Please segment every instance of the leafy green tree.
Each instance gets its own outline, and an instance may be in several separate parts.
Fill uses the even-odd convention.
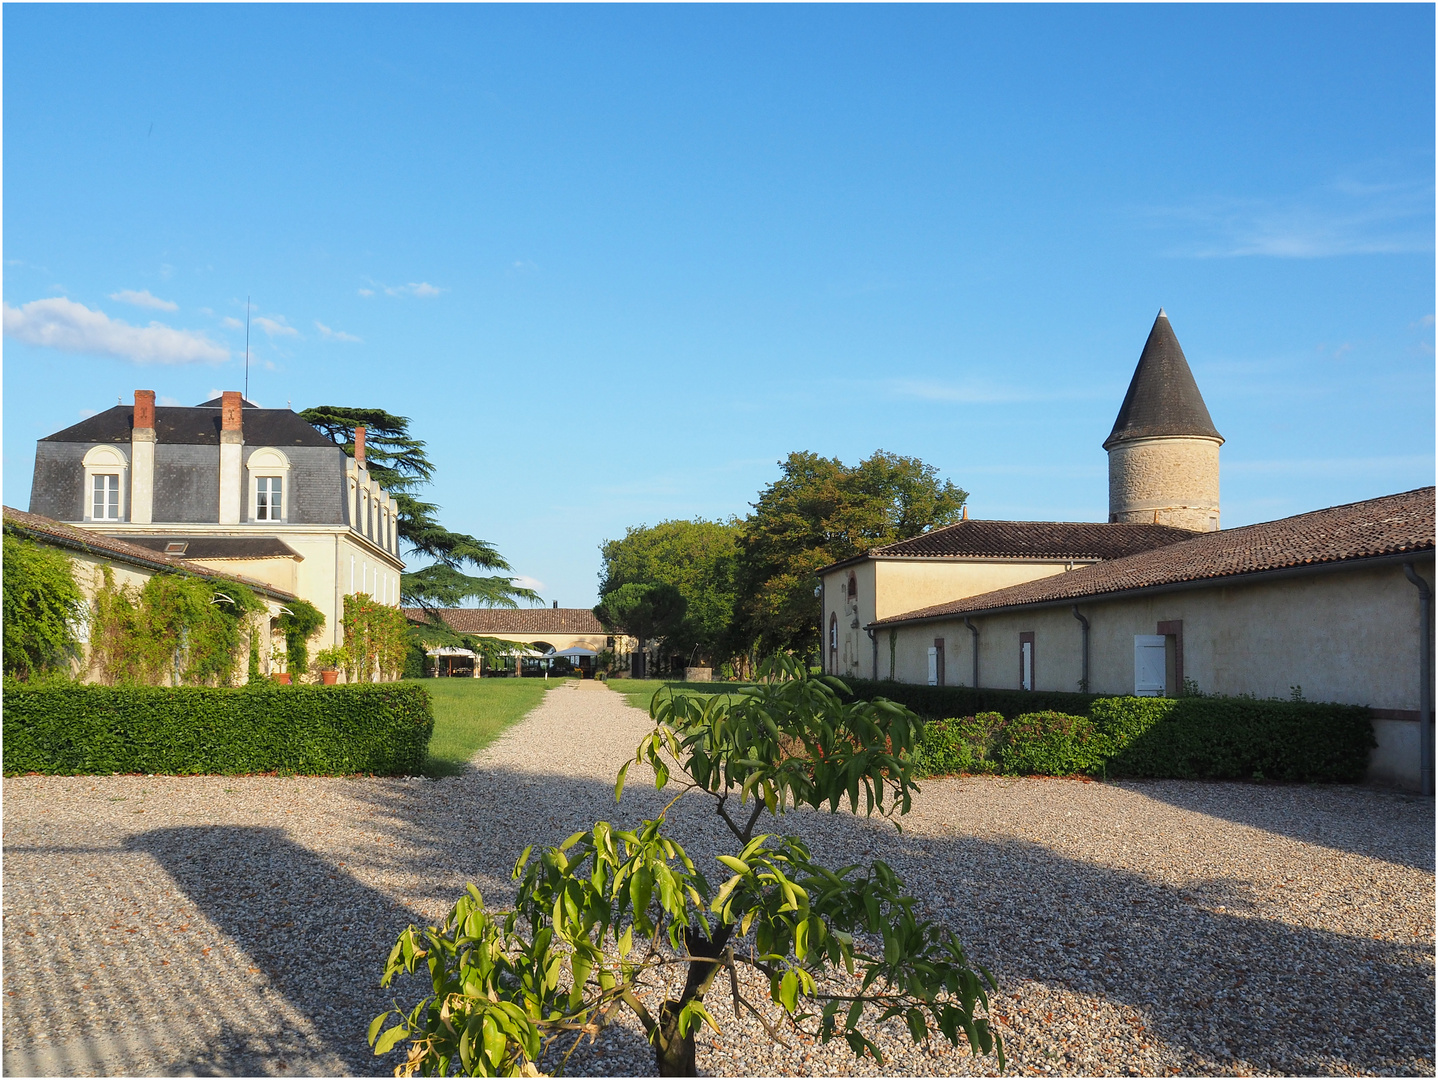
[[[738,595],[744,599],[734,622],[733,652],[742,652],[756,643],[760,651],[811,652],[819,642],[819,606],[814,596],[815,571],[826,564],[957,521],[969,493],[938,477],[936,469],[918,459],[879,451],[854,466],[806,452],[793,453],[781,464],[782,476],[764,489],[745,523],[738,562]]]
[[[401,595],[405,602],[430,610],[461,605],[467,599],[477,600],[482,606],[517,607],[520,599],[539,603],[540,597],[532,590],[515,585],[511,576],[476,576],[465,572],[467,566],[479,570],[508,571],[512,568],[491,544],[469,535],[453,532],[438,524],[438,505],[420,499],[416,493],[433,479],[435,468],[425,453],[425,443],[409,434],[410,419],[377,409],[325,406],[303,410],[299,415],[351,456],[355,453],[355,428],[366,427],[366,461],[370,474],[396,502],[398,535],[410,554],[431,559],[431,565],[401,576]]]
[[[70,661],[80,656],[80,645],[73,626],[85,613],[84,600],[74,579],[71,559],[64,553],[12,534],[7,528],[3,538],[3,667],[4,675],[28,680],[51,672],[68,671]]]
[[[745,966],[761,975],[786,1024],[824,1043],[842,1037],[856,1055],[882,1060],[872,1026],[900,1016],[916,1043],[938,1034],[956,1047],[964,1039],[975,1055],[995,1052],[1004,1067],[1003,1041],[990,1025],[988,995],[997,983],[984,967],[973,968],[954,933],[915,914],[916,903],[884,862],[832,870],[818,863],[800,837],[756,832],[760,819],[803,806],[895,815],[907,812],[913,792],[912,755],[921,724],[911,711],[883,699],[842,704],[843,684],[783,657],[765,663],[759,683],[731,697],[657,693],[650,707],[655,726],[617,776],[616,799],[634,762],[652,765],[661,791],[675,781],[682,797],[707,799],[732,836],[735,853],[716,856],[722,873],[712,882],[677,842],[665,835],[667,811],[628,830],[602,821],[534,857],[527,847],[516,862],[517,898],[512,910],[490,911],[472,884],[441,927],[403,930],[387,962],[383,984],[425,962],[432,987],[415,1006],[376,1016],[368,1034],[377,1054],[409,1040],[409,1054],[398,1075],[530,1075],[547,1048],[568,1055],[620,1008],[631,1009],[649,1036],[660,1075],[695,1076],[695,1036],[701,1025],[719,1028],[704,998],[724,975],[735,1015],[752,1014],[778,1039],[764,1012],[742,993],[737,972]],[[654,975],[677,964],[686,971],[683,987],[653,1010],[638,992],[659,985]],[[842,970],[855,977],[852,984],[816,978]]]
[[[684,597],[675,586],[668,584],[646,584],[630,583],[618,587],[608,594],[592,611],[608,630],[637,638],[641,650],[634,655],[638,670],[631,673],[637,678],[646,677],[643,665],[643,645],[646,640],[667,639],[678,633],[684,624],[686,609]]]
[[[601,600],[626,584],[667,584],[677,589],[685,602],[685,617],[671,632],[665,642],[676,654],[714,656],[729,633],[736,602],[735,570],[741,526],[738,521],[721,522],[698,519],[691,521],[665,521],[655,526],[630,527],[622,539],[606,541],[601,547],[603,562],[600,577]]]

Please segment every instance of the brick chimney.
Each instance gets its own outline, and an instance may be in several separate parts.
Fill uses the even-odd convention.
[[[242,395],[235,391],[225,391],[222,395],[221,423],[219,457],[219,497],[218,518],[219,524],[236,524],[240,523],[243,504],[243,476],[242,459],[243,441],[242,418]]]
[[[355,430],[355,446],[354,459],[358,467],[367,469],[365,454],[366,427],[362,426],[357,426]]]
[[[153,485],[155,446],[155,390],[135,390],[134,395],[130,481],[132,486],[129,499],[130,521],[136,523],[151,523],[153,516]]]

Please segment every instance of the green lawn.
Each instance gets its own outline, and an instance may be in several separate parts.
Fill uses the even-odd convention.
[[[662,680],[610,679],[607,686],[624,695],[629,704],[648,713],[654,695],[662,686],[704,695],[731,694],[741,684],[721,682],[717,683],[709,682],[686,683],[681,680]]]
[[[508,727],[536,707],[547,689],[560,685],[564,679],[510,678],[429,678],[409,681],[422,684],[431,696],[435,722],[425,774],[432,777],[456,775],[473,755],[491,742]]]

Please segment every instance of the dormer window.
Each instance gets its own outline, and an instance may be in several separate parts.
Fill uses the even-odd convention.
[[[84,504],[81,512],[84,521],[120,521],[125,519],[128,460],[122,449],[111,445],[96,445],[84,455]]]
[[[281,522],[289,519],[289,476],[291,467],[288,457],[281,451],[272,447],[261,447],[250,454],[246,464],[248,479],[249,520],[257,522]]]
[[[283,479],[279,476],[258,476],[256,480],[255,520],[279,521],[283,516]]]

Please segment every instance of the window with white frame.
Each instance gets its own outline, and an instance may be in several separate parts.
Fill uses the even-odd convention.
[[[118,474],[94,473],[91,477],[92,484],[90,517],[94,520],[118,520],[120,516],[120,479]]]
[[[282,519],[284,487],[284,482],[282,476],[257,476],[255,482],[255,520],[277,521]]]

